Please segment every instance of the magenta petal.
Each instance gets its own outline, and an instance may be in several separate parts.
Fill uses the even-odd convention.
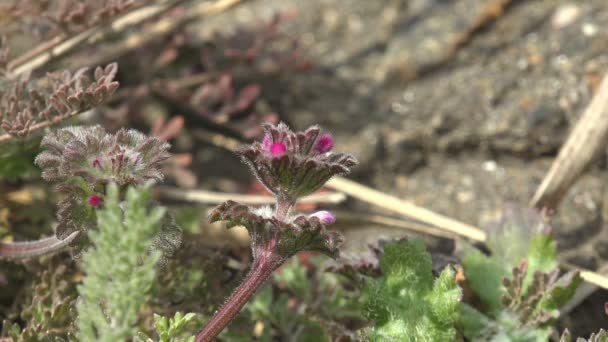
[[[274,143],[270,148],[270,152],[273,157],[279,157],[286,153],[286,149],[287,151],[286,146],[282,143]]]
[[[100,197],[96,195],[91,195],[88,200],[89,205],[93,208],[97,209],[102,206],[101,205],[103,201],[104,200]]]
[[[328,134],[323,134],[325,135],[320,136],[316,143],[315,147],[316,151],[320,153],[324,153],[328,152],[332,150],[334,145],[334,140],[332,136]]]
[[[319,211],[317,212],[312,214],[311,217],[317,217],[323,224],[328,225],[335,223],[336,219],[334,215],[328,211]]]

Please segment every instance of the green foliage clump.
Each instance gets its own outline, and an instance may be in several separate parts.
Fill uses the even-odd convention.
[[[150,199],[150,187],[137,190],[131,187],[127,190],[125,203],[119,203],[119,188],[113,184],[108,187],[104,208],[98,212],[98,230],[88,232],[94,247],[83,256],[82,265],[86,275],[82,285],[78,287],[81,299],[77,304],[78,317],[77,324],[79,330],[78,335],[80,341],[124,341],[136,335],[137,329],[136,324],[140,307],[144,304],[155,280],[155,266],[161,254],[151,249],[165,212],[162,208],[147,209]]]
[[[423,242],[419,241],[400,241],[388,244],[384,248],[384,254],[380,260],[380,266],[383,276],[377,279],[371,278],[367,280],[363,293],[364,313],[375,324],[371,327],[367,328],[365,332],[371,341],[452,341],[456,339],[455,323],[458,319],[459,313],[458,307],[462,292],[455,282],[453,270],[449,267],[444,269],[437,279],[433,280],[431,255],[426,252]]]
[[[559,310],[573,295],[576,288],[581,281],[577,272],[570,272],[558,278],[556,242],[548,235],[541,232],[547,230],[536,215],[516,215],[508,212],[499,229],[495,229],[489,237],[488,245],[492,255],[486,255],[472,247],[466,248],[462,261],[467,283],[482,303],[477,308],[463,303],[461,307],[461,323],[464,336],[475,341],[547,341],[551,332],[551,328],[548,323],[558,316]],[[528,220],[521,219],[528,216]]]

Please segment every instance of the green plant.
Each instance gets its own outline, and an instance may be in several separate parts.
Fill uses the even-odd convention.
[[[151,290],[155,277],[155,266],[161,255],[152,248],[155,236],[159,231],[165,211],[159,207],[149,210],[150,196],[150,187],[136,189],[131,187],[127,190],[125,203],[120,203],[119,187],[111,182],[104,203],[104,208],[99,211],[98,216],[99,229],[88,233],[94,246],[83,255],[82,266],[86,274],[83,284],[77,288],[81,298],[77,304],[78,316],[78,336],[81,341],[119,341],[128,339],[136,335],[137,329],[136,325],[139,309],[144,303]]]
[[[334,175],[347,174],[357,163],[354,157],[347,154],[331,152],[334,140],[328,135],[320,135],[320,127],[314,126],[303,132],[294,133],[283,123],[276,126],[266,124],[264,141],[244,146],[236,152],[264,186],[276,197],[276,205],[272,208],[268,207],[254,208],[231,201],[227,201],[213,210],[208,217],[211,222],[222,220],[228,222],[228,227],[242,225],[248,230],[252,240],[253,265],[245,279],[222,307],[197,336],[197,342],[213,340],[232,320],[275,270],[296,253],[304,251],[318,251],[332,257],[337,257],[342,239],[341,234],[326,230],[326,225],[334,223],[335,219],[329,212],[320,212],[307,216],[293,213],[292,210],[298,198],[312,193],[317,190]]]
[[[455,324],[459,317],[459,302],[462,295],[462,291],[455,282],[454,273],[451,267],[445,268],[436,280],[433,275],[431,256],[425,250],[424,244],[420,241],[399,241],[386,244],[382,255],[379,261],[379,266],[382,273],[381,277],[367,279],[363,290],[363,312],[367,318],[373,322],[372,326],[365,329],[362,333],[372,341],[452,341],[456,339],[457,333]]]
[[[501,221],[492,229],[488,245],[492,253],[488,256],[471,247],[466,249],[462,261],[467,282],[482,304],[477,308],[465,303],[461,304],[462,328],[465,336],[476,341],[540,341],[548,339],[552,328],[547,324],[558,315],[560,309],[573,295],[581,280],[577,272],[570,272],[558,278],[555,241],[547,234],[550,230],[538,213],[521,211],[510,209],[505,212]]]

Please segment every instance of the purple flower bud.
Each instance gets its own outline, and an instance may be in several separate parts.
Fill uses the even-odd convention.
[[[274,143],[270,148],[270,152],[273,157],[279,157],[286,153],[286,146],[282,143]]]
[[[99,158],[99,157],[95,159],[92,164],[94,168],[100,169],[102,168],[100,159]]]
[[[323,224],[328,225],[334,224],[336,220],[334,215],[328,211],[319,211],[317,212],[312,214],[311,217],[317,217]]]
[[[96,209],[100,208],[103,201],[104,200],[100,197],[96,195],[91,195],[88,200],[88,204],[93,208]]]
[[[334,140],[332,136],[328,134],[324,134],[319,137],[319,138],[316,143],[315,148],[317,152],[321,153],[325,153],[331,151],[334,145]]]

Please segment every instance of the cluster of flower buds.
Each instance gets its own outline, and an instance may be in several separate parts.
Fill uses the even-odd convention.
[[[56,233],[59,238],[65,237],[77,230],[85,230],[95,225],[95,210],[102,206],[106,183],[115,183],[123,188],[130,185],[140,186],[150,181],[154,182],[162,180],[161,163],[169,157],[169,145],[155,137],[149,137],[137,131],[122,129],[112,135],[99,125],[92,127],[68,127],[51,132],[44,137],[41,144],[43,151],[36,158],[36,164],[43,169],[42,176],[45,180],[56,184],[57,191],[65,195],[59,205],[58,216],[59,222]]]
[[[231,201],[225,202],[211,212],[209,218],[212,222],[221,220],[228,221],[229,227],[241,225],[247,228],[251,236],[254,258],[265,253],[273,253],[280,256],[283,260],[301,251],[319,251],[333,257],[338,255],[338,248],[342,241],[341,234],[327,230],[326,226],[335,223],[334,215],[326,211],[320,211],[311,215],[293,214],[291,210],[297,199],[318,190],[331,176],[347,174],[357,162],[351,155],[331,152],[334,144],[333,138],[327,134],[320,135],[320,127],[314,126],[303,132],[294,133],[282,122],[279,126],[266,125],[264,140],[243,147],[237,151],[242,160],[247,163],[255,175],[277,199],[276,207],[253,208]]]
[[[109,134],[102,126],[90,127],[69,127],[50,132],[42,141],[41,145],[44,150],[36,159],[36,163],[44,169],[42,175],[45,180],[52,182],[64,182],[79,178],[85,181],[90,189],[113,182],[120,186],[133,185],[142,185],[150,180],[155,181],[161,181],[163,176],[160,170],[161,163],[169,157],[169,144],[154,137],[150,137],[135,130],[120,129],[116,134]]]

